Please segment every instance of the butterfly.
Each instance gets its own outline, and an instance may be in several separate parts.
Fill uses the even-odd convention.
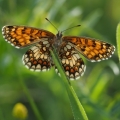
[[[53,45],[56,50],[60,60],[65,73],[68,78],[68,79],[73,80],[78,79],[84,74],[86,66],[85,65],[83,60],[80,56],[79,53],[81,54],[90,61],[93,62],[97,62],[102,60],[106,60],[111,57],[115,50],[115,48],[113,45],[106,42],[91,38],[86,37],[70,36],[64,36],[63,37],[62,32],[58,31],[59,32],[55,35],[52,33],[46,30],[36,28],[32,27],[22,26],[14,26],[16,25],[11,26],[7,25],[9,26],[4,26],[2,29],[3,38],[9,43],[13,46],[17,48],[23,48],[28,46],[32,46],[31,47],[23,56],[22,60],[24,65],[29,69],[33,71],[44,71],[48,70],[52,67],[55,66],[51,55],[49,51],[53,49]]]

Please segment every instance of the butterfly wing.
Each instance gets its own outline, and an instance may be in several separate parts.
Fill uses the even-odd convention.
[[[55,36],[54,34],[48,31],[44,30],[31,27],[21,26],[5,26],[2,28],[2,32],[3,36],[6,40],[6,41],[17,48],[19,48],[27,46],[38,42],[42,40],[42,39],[46,39],[46,41],[49,37],[49,40],[54,38]],[[52,43],[52,40],[51,41]]]
[[[23,59],[23,64],[29,69],[33,71],[45,71],[50,69],[52,65],[51,57],[50,52],[51,45],[48,40],[41,40],[40,42],[36,44],[27,51],[23,56],[22,61]]]
[[[60,47],[59,54],[59,55],[61,62],[62,65],[66,74],[66,75],[70,80],[79,79],[81,75],[82,76],[84,74],[85,70],[85,66],[83,61],[82,58],[81,59],[79,55],[73,46],[70,46],[72,45],[65,42],[64,41]]]
[[[64,38],[63,36],[63,41],[67,42],[75,47],[76,51],[77,50],[82,54],[89,60],[92,62],[95,62],[107,59],[111,57],[115,50],[115,47],[112,45],[108,43],[98,40],[90,38],[84,37],[69,36],[65,36]]]

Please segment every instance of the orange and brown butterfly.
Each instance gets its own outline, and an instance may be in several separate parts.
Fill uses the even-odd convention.
[[[79,53],[92,62],[97,62],[102,60],[106,60],[111,57],[115,50],[115,47],[112,45],[103,41],[98,40],[91,38],[84,37],[70,36],[62,36],[62,32],[59,32],[55,35],[47,30],[39,29],[33,27],[21,26],[4,26],[2,29],[2,33],[5,40],[13,46],[17,48],[24,48],[24,47],[32,45],[32,47],[24,54],[22,59],[25,66],[29,69],[33,71],[45,71],[50,69],[54,64],[51,56],[50,51],[53,47],[51,46],[55,47],[66,75],[70,80],[78,79],[84,74],[86,66],[85,66],[84,62],[80,56]]]

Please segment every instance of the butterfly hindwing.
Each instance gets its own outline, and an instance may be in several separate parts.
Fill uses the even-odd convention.
[[[46,40],[42,41],[41,41],[32,47],[23,55],[23,59],[21,60],[23,60],[23,64],[29,69],[33,71],[45,71],[50,69],[52,65],[50,52],[49,50],[51,46],[49,42]]]
[[[79,79],[81,75],[82,76],[84,74],[86,66],[85,66],[83,61],[82,59],[74,48],[75,47],[72,47],[69,43],[65,43],[64,41],[60,47],[59,55],[61,62],[62,65],[66,75],[70,80]]]

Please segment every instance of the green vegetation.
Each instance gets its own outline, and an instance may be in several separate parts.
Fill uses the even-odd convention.
[[[84,76],[79,79],[81,80],[74,81],[70,81],[71,85],[68,82],[59,64],[59,60],[57,63],[57,57],[54,52],[51,52],[53,57],[55,57],[54,61],[55,61],[60,72],[63,77],[62,78],[58,76],[53,68],[49,71],[45,72],[33,72],[29,70],[24,67],[21,60],[22,56],[29,48],[28,46],[24,49],[17,49],[10,45],[3,38],[1,33],[0,36],[0,120],[16,120],[15,115],[16,117],[17,112],[13,112],[14,107],[17,103],[18,104],[23,106],[19,106],[18,111],[23,108],[22,112],[17,116],[22,115],[19,119],[36,120],[80,120],[87,120],[87,116],[89,120],[120,120],[120,76],[119,72],[120,44],[119,36],[120,32],[119,28],[120,16],[120,6],[119,8],[120,2],[119,0],[105,0],[90,0],[92,1],[84,0],[44,0],[0,0],[0,25],[1,29],[4,25],[22,25],[31,26],[48,30],[56,34],[57,32],[49,22],[45,20],[46,16],[59,30],[63,30],[69,27],[80,24],[81,26],[77,28],[72,29],[65,32],[64,35],[83,36],[95,38],[108,42],[114,45],[118,48],[113,56],[109,60],[93,63],[87,60],[81,55],[86,65],[86,70]],[[27,114],[20,115],[25,112]]]

